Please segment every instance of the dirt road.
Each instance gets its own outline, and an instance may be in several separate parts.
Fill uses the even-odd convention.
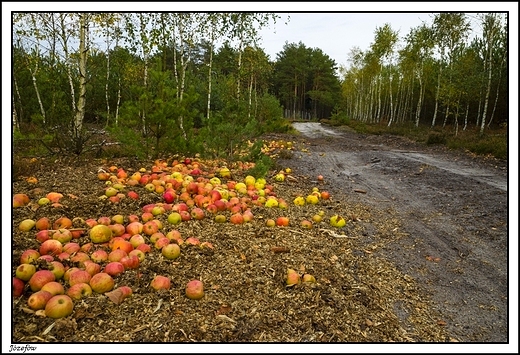
[[[308,152],[297,152],[290,162],[297,163],[299,172],[312,176],[323,175],[331,191],[370,206],[383,214],[394,214],[400,220],[404,237],[394,239],[379,251],[405,273],[416,279],[431,296],[434,308],[442,314],[448,331],[457,339],[464,342],[508,342],[508,177],[507,162],[485,159],[434,147],[426,147],[399,137],[361,135],[316,123],[294,123],[294,127],[301,132],[301,138],[308,146]]]

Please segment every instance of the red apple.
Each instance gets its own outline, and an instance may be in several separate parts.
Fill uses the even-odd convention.
[[[36,266],[32,264],[27,264],[23,263],[25,264],[20,264],[16,269],[15,274],[16,278],[26,282],[30,280],[32,276],[36,273]]]
[[[39,261],[45,261],[50,263],[51,262],[55,259],[54,258],[52,255],[42,255],[36,260]]]
[[[154,215],[150,212],[145,212],[141,215],[141,219],[143,222],[147,222],[150,221],[154,219]]]
[[[78,243],[73,242],[69,242],[64,245],[62,250],[66,253],[71,254],[79,252],[81,247]]]
[[[180,248],[178,244],[172,243],[173,244],[168,244],[162,247],[161,252],[164,257],[170,260],[174,260],[180,256]]]
[[[38,270],[33,274],[28,283],[30,287],[33,292],[39,291],[46,283],[56,280],[55,276],[51,271],[47,270]]]
[[[13,277],[12,280],[12,289],[13,297],[19,297],[23,295],[25,284],[25,282],[16,277]]]
[[[44,285],[39,292],[44,291],[50,292],[52,296],[54,296],[60,294],[64,294],[65,292],[65,290],[62,284],[58,282],[54,281],[50,282],[49,282]]]
[[[53,296],[50,292],[46,291],[41,291],[41,290],[32,294],[29,298],[27,302],[29,307],[33,310],[37,310],[44,309],[47,303]]]
[[[79,283],[89,283],[90,280],[92,276],[86,271],[81,269],[76,271],[72,273],[71,272],[68,282],[70,286],[72,286]]]
[[[59,255],[62,251],[62,243],[57,240],[51,239],[44,241],[41,245],[39,251],[41,256],[42,255]]]
[[[127,269],[135,269],[139,267],[140,261],[139,257],[129,255],[122,258],[121,258],[120,262],[124,267],[125,271]]]
[[[124,266],[121,262],[117,261],[112,261],[114,262],[110,262],[105,266],[104,271],[106,273],[112,276],[117,276],[121,274],[125,271],[125,267]]]
[[[65,295],[56,295],[49,300],[45,306],[45,315],[50,318],[54,318],[54,319],[66,317],[73,313],[73,301],[69,296]]]
[[[80,267],[84,267],[84,262],[86,261],[90,261],[90,256],[86,253],[82,252],[78,252],[73,256],[69,259],[74,263],[78,263],[76,264]]]
[[[201,299],[204,295],[204,290],[203,283],[199,280],[192,280],[187,283],[185,292],[187,297],[190,299],[196,300]]]
[[[303,228],[310,229],[313,227],[312,222],[308,220],[302,220],[301,223],[301,225]]]
[[[187,211],[180,211],[179,213],[181,216],[182,221],[187,221],[191,220],[191,214]]]
[[[233,224],[242,224],[244,223],[244,219],[242,214],[238,213],[236,213],[232,215],[231,214],[230,221]]]
[[[22,254],[20,258],[20,263],[23,264],[30,264],[35,263],[38,258],[40,257],[40,253],[36,250],[32,249],[26,249]]]
[[[86,220],[85,219],[85,224],[91,228],[97,225],[98,224],[99,224],[96,219],[91,218]]]
[[[104,272],[100,272],[100,273],[93,275],[89,283],[90,286],[94,292],[99,293],[104,293],[110,291],[114,288],[115,283],[113,279],[109,274]]]
[[[329,199],[330,197],[330,193],[326,191],[322,191],[321,194],[321,198],[325,200]]]
[[[135,249],[142,251],[144,253],[149,253],[151,250],[151,246],[145,243],[146,244],[142,244],[140,245]]]
[[[154,244],[154,247],[158,250],[162,249],[162,248],[170,243],[170,240],[167,238],[163,236],[163,237],[158,239]]]
[[[90,243],[86,243],[82,245],[80,249],[81,251],[86,253],[90,252],[91,248],[92,250],[93,244],[92,242],[88,242]]]
[[[287,217],[281,216],[276,219],[276,225],[279,226],[288,226],[289,224],[289,218]]]
[[[85,271],[91,275],[92,276],[100,272],[101,272],[101,265],[95,262],[89,260],[84,262]]]
[[[56,220],[53,225],[53,229],[57,230],[58,229],[64,229],[71,228],[73,223],[72,224],[72,220],[67,217],[63,216],[64,217],[61,217]]]
[[[105,216],[102,216],[97,219],[98,225],[102,225],[109,226],[111,223],[111,219],[109,217]]]
[[[154,277],[154,278],[151,282],[150,286],[155,290],[167,290],[171,287],[170,279],[167,277],[159,275],[158,275]]]
[[[126,232],[131,235],[134,235],[142,233],[143,229],[143,225],[142,223],[138,221],[136,221],[129,223],[126,227]]]
[[[143,233],[149,236],[150,236],[155,233],[158,232],[159,228],[156,222],[149,220],[143,226]]]
[[[45,241],[50,239],[53,233],[48,230],[41,230],[36,233],[36,240],[41,243],[42,243]]]
[[[68,282],[71,274],[78,270],[82,270],[77,267],[69,267],[65,272],[63,276],[63,279],[67,282]]]
[[[121,249],[117,249],[112,251],[108,254],[108,261],[112,262],[116,261],[120,261],[122,257],[129,255],[127,253],[127,252]]]
[[[125,226],[121,225],[123,224],[116,223],[108,226],[112,232],[112,236],[114,237],[118,237],[124,234],[126,230]]]
[[[128,222],[131,223],[135,222],[139,222],[140,220],[139,216],[135,215],[136,214],[132,214],[128,216]]]
[[[127,254],[134,249],[133,245],[128,241],[121,238],[122,237],[117,237],[112,240],[113,242],[111,245],[111,247],[112,251],[118,249],[124,250]]]
[[[74,300],[79,300],[92,294],[92,290],[89,284],[87,283],[79,283],[72,286],[67,290],[66,294]]]
[[[204,217],[204,212],[201,208],[197,207],[196,207],[191,210],[191,215],[193,219],[198,220],[202,220]]]
[[[47,230],[51,228],[52,224],[49,218],[45,217],[42,217],[36,221],[35,228],[40,231],[43,230]]]

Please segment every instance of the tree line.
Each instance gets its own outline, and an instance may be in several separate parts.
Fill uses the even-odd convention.
[[[432,126],[451,124],[457,133],[460,125],[464,131],[470,124],[478,127],[481,133],[493,123],[508,124],[508,85],[507,81],[508,61],[507,18],[505,13],[475,14],[476,26],[482,30],[469,41],[472,28],[468,15],[463,13],[440,13],[434,15],[431,24],[424,23],[410,30],[399,48],[399,35],[388,23],[376,28],[374,41],[366,51],[354,47],[349,54],[349,68],[344,68],[342,90],[344,102],[342,106],[347,117],[364,122],[383,122],[389,126],[396,123],[412,122],[416,125],[425,124]]]
[[[303,44],[286,46],[275,62],[270,61],[264,50],[257,45],[261,28],[277,21],[281,17],[273,13],[15,13],[13,17],[13,128],[17,131],[28,125],[56,131],[70,139],[69,146],[79,154],[89,136],[84,123],[101,124],[115,132],[126,132],[130,129],[155,141],[155,148],[211,152],[215,156],[231,154],[250,138],[264,132],[285,129],[283,105],[291,105],[293,116],[305,114],[309,117],[328,116],[339,98],[340,86],[338,78],[334,75],[335,63],[320,50],[307,48]],[[293,67],[299,61],[305,61],[305,67]],[[300,52],[291,53],[293,47],[297,47]]]
[[[432,23],[413,28],[402,40],[388,23],[376,28],[373,42],[366,51],[354,47],[349,54],[349,68],[342,67],[337,75],[338,64],[320,49],[306,47],[304,43],[286,43],[273,62],[259,46],[259,30],[281,18],[275,13],[13,13],[12,74],[13,134],[22,134],[37,127],[79,155],[90,137],[89,125],[103,126],[128,143],[144,138],[152,142],[155,150],[204,152],[214,156],[233,155],[248,139],[265,132],[287,129],[283,118],[359,120],[363,122],[384,122],[389,125],[410,122],[432,126],[452,124],[457,128],[474,124],[482,130],[494,123],[507,123],[508,84],[507,79],[507,19],[502,13],[476,14],[483,36],[476,36],[469,42],[470,27],[467,15],[459,13],[436,13]]]

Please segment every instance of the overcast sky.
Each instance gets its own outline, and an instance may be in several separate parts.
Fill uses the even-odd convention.
[[[320,49],[331,58],[335,60],[337,65],[346,65],[348,54],[352,48],[357,47],[364,51],[369,48],[374,39],[374,34],[377,27],[382,27],[385,23],[389,23],[392,29],[399,32],[399,38],[404,38],[411,28],[419,26],[422,22],[431,23],[431,13],[289,13],[278,13],[281,17],[275,25],[261,30],[262,42],[258,45],[263,48],[272,60],[276,60],[276,54],[282,51],[285,43],[297,43],[301,42],[307,47]],[[288,15],[291,19],[285,25]]]

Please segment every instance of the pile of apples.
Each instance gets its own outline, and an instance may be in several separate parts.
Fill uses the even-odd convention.
[[[154,194],[159,202],[144,205],[140,213],[125,217],[121,215],[107,216],[86,219],[61,217],[52,222],[46,216],[36,220],[26,219],[20,223],[19,230],[24,233],[33,233],[40,246],[38,250],[29,249],[23,252],[13,278],[13,295],[20,298],[28,288],[31,292],[27,304],[30,309],[54,318],[64,317],[71,314],[74,302],[95,293],[104,294],[117,304],[132,294],[132,289],[124,285],[115,288],[118,277],[128,270],[137,269],[151,250],[159,251],[165,260],[176,260],[184,247],[213,248],[212,243],[200,241],[197,237],[183,238],[177,229],[164,228],[165,222],[171,227],[192,220],[210,219],[217,223],[230,223],[236,225],[253,222],[254,218],[253,210],[261,208],[276,208],[282,212],[290,207],[288,202],[276,194],[275,186],[284,182],[291,173],[289,168],[274,175],[274,186],[264,179],[247,175],[244,179],[236,180],[232,171],[238,170],[243,172],[251,168],[252,164],[238,163],[231,169],[226,166],[206,164],[186,157],[183,161],[175,160],[169,164],[165,161],[157,160],[150,170],[142,168],[132,173],[114,165],[98,172],[98,180],[104,182],[104,193],[100,198],[116,204],[126,197],[138,201],[141,194]],[[315,205],[330,198],[330,194],[315,187],[306,195],[297,196],[293,202],[295,206]],[[186,285],[185,295],[191,299],[200,299],[204,296],[203,283],[199,280],[190,280]],[[155,290],[169,289],[171,284],[167,276],[157,274],[149,286]],[[63,195],[53,191],[37,201],[40,206],[49,203],[57,204]],[[21,208],[28,205],[31,199],[25,194],[14,194],[13,199],[13,208]],[[276,219],[267,219],[266,226],[289,227],[289,218],[282,215]],[[300,225],[305,228],[312,228],[313,224],[321,222],[325,212],[321,211],[308,220],[303,220]],[[333,226],[343,227],[346,221],[336,214],[330,221]],[[79,239],[87,236],[89,241],[80,245]],[[271,143],[271,148],[280,148],[281,143]],[[293,146],[285,142],[288,150]],[[83,226],[73,229],[73,224]]]
[[[211,243],[203,242],[192,236],[184,241],[178,229],[163,233],[163,223],[156,218],[143,223],[137,215],[130,215],[126,219],[121,215],[116,215],[110,218],[102,216],[97,219],[88,219],[84,221],[85,228],[72,228],[73,221],[63,216],[52,222],[45,216],[36,221],[28,219],[22,221],[19,226],[20,232],[35,233],[35,238],[40,244],[39,249],[28,249],[23,252],[13,278],[13,297],[21,297],[27,288],[31,293],[27,302],[29,309],[51,318],[66,317],[72,313],[74,301],[78,301],[95,293],[104,294],[118,304],[133,293],[129,286],[115,287],[118,277],[128,270],[137,269],[152,249],[158,250],[166,260],[175,260],[181,255],[181,246],[197,246],[201,248],[213,248]],[[193,299],[202,298],[204,288],[190,280],[186,289],[186,296]],[[166,276],[157,275],[150,285],[154,290],[169,289],[171,284]],[[89,241],[80,245],[79,241],[86,233]]]

